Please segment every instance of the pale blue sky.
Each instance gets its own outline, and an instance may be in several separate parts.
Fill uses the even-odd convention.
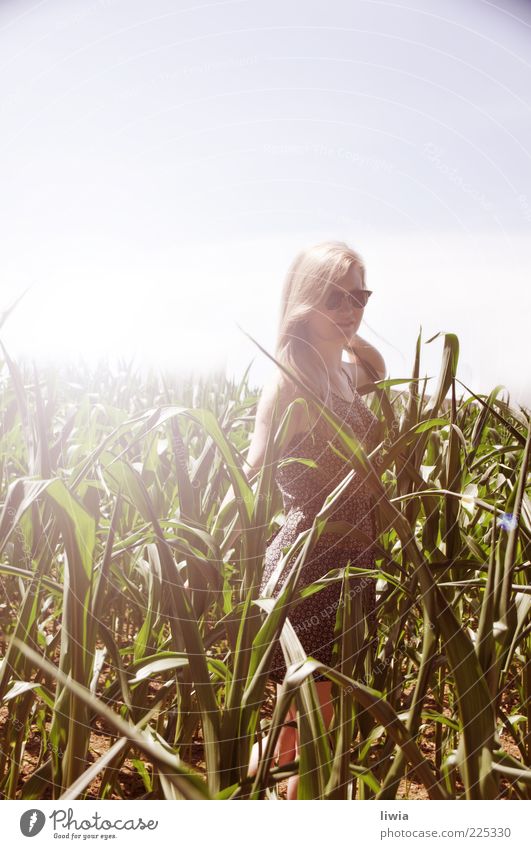
[[[236,321],[273,351],[281,283],[291,258],[303,247],[326,238],[344,239],[366,258],[369,286],[375,290],[361,333],[380,347],[393,377],[409,374],[419,324],[426,338],[440,330],[458,332],[461,342],[461,378],[483,392],[504,382],[515,398],[531,404],[529,361],[531,242],[531,3],[354,0],[350,2],[184,2],[124,0],[15,0],[0,4],[2,247],[0,258],[2,309],[29,284],[32,288],[6,326],[2,337],[12,354],[46,358],[97,357],[100,353],[136,355],[138,361],[199,368],[226,362],[229,372],[241,370],[254,355],[253,378],[263,381],[270,365],[237,329]],[[442,347],[438,341],[424,348],[424,370],[434,375]]]

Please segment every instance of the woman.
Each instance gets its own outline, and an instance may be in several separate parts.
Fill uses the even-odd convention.
[[[331,407],[341,420],[348,423],[366,450],[372,450],[379,442],[380,423],[358,394],[356,387],[385,377],[385,364],[379,352],[357,335],[370,292],[365,286],[365,269],[361,257],[344,242],[328,241],[304,250],[296,257],[289,270],[283,288],[276,357]],[[282,555],[282,548],[293,543],[301,531],[309,528],[327,496],[347,474],[349,468],[330,446],[331,434],[324,421],[312,412],[313,406],[294,405],[281,457],[312,458],[316,465],[292,462],[277,467],[276,481],[281,491],[286,515],[286,522],[267,547],[261,588],[263,592]],[[341,584],[336,582],[293,608],[288,616],[306,653],[331,666],[334,628]],[[248,453],[246,473],[251,476],[262,464],[269,430],[295,398],[301,397],[302,391],[278,368],[262,393],[258,404],[255,428]],[[325,531],[303,566],[299,586],[310,584],[332,569],[345,566],[349,559],[358,566],[374,566],[372,548],[343,540]],[[360,527],[373,540],[376,533],[371,496],[364,483],[354,476],[332,518]],[[277,751],[279,765],[295,760],[298,749],[294,706],[282,730]],[[374,634],[375,581],[358,577],[363,608]],[[314,673],[325,726],[329,726],[332,717],[331,684],[324,676]],[[286,670],[282,649],[277,640],[270,675],[280,688]],[[291,559],[277,580],[273,595],[278,595],[292,565]],[[288,800],[297,798],[298,775],[288,781]],[[256,771],[258,753],[255,745],[249,769],[250,775]],[[271,418],[277,398],[277,420]],[[342,362],[343,351],[347,352],[348,362]]]

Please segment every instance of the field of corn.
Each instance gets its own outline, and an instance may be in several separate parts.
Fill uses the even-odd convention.
[[[382,442],[370,456],[328,409],[324,413],[345,448],[345,480],[326,500],[314,523],[284,555],[297,557],[278,601],[257,598],[266,542],[283,522],[282,501],[273,481],[283,436],[282,422],[269,441],[263,470],[248,481],[243,468],[260,390],[216,374],[193,383],[153,371],[142,378],[126,366],[39,368],[16,364],[2,345],[1,397],[0,514],[0,791],[2,798],[284,799],[286,779],[298,771],[300,799],[531,799],[531,503],[529,497],[530,411],[501,399],[502,387],[482,396],[458,381],[458,338],[446,333],[439,377],[428,382],[421,376],[420,336],[412,357],[411,375],[370,385],[363,397],[382,422]],[[300,568],[323,530],[333,528],[327,517],[354,473],[366,476],[377,500],[380,532],[374,577],[378,578],[378,645],[373,653],[365,652],[358,604],[348,589],[356,565],[334,570],[312,587],[298,587]],[[289,621],[289,605],[340,580],[343,602],[337,609],[336,666],[328,668],[307,657]],[[299,758],[277,768],[270,758],[292,699],[299,710]],[[333,682],[334,716],[330,729],[324,729],[312,673],[317,668]],[[279,700],[268,673],[274,641],[279,634],[290,662]],[[255,776],[247,776],[253,743],[269,736]]]

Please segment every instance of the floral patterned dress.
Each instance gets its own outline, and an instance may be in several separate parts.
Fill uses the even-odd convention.
[[[281,492],[286,518],[285,523],[266,548],[264,569],[260,589],[262,594],[283,553],[282,549],[292,544],[301,532],[311,526],[325,499],[352,468],[331,449],[331,443],[339,447],[339,441],[320,418],[313,428],[304,435],[298,434],[284,447],[281,459],[289,456],[314,460],[317,467],[292,461],[277,468],[276,481]],[[335,621],[341,590],[341,581],[336,581],[293,607],[288,617],[306,653],[325,664],[331,666]],[[345,567],[350,559],[352,566],[374,568],[374,546],[351,540],[347,541],[325,530],[307,558],[299,579],[298,588],[309,585],[333,569]],[[331,521],[343,520],[367,534],[371,540],[376,540],[376,526],[374,512],[374,499],[365,482],[356,473],[336,504]],[[340,420],[348,423],[366,451],[370,452],[379,442],[380,423],[355,389],[349,375],[345,371],[354,395],[351,403],[332,392],[330,405]],[[375,602],[376,579],[360,576],[351,578],[350,589],[361,593],[362,606],[372,640],[376,631]],[[287,670],[283,652],[277,638],[269,677],[280,684]],[[272,596],[277,597],[295,560],[292,556],[278,579]],[[329,680],[314,671],[314,680]]]

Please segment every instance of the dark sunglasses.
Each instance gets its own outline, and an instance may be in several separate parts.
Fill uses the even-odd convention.
[[[348,292],[337,288],[324,299],[324,305],[327,310],[338,310],[348,305],[358,309],[365,307],[373,290],[364,289],[360,289],[353,292]]]

